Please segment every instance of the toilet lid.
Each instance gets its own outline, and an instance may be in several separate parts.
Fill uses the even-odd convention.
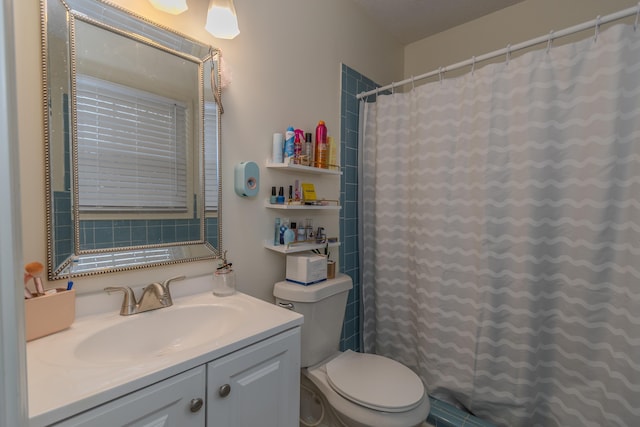
[[[358,353],[348,350],[326,364],[328,382],[334,390],[347,399],[370,409],[389,412],[403,412],[414,408],[419,405],[425,393],[423,383],[415,373],[405,366],[391,359],[377,355]]]

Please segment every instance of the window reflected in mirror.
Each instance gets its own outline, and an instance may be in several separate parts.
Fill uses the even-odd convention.
[[[219,108],[210,82],[219,82],[218,50],[151,23],[116,6],[97,0],[42,0],[47,16],[42,16],[46,85],[44,101],[48,174],[47,178],[49,250],[49,279],[66,277],[71,260],[75,259],[73,275],[93,274],[216,257],[221,246],[219,204],[221,188],[219,179],[220,125]]]

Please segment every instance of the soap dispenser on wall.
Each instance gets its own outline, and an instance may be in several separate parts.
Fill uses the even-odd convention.
[[[259,186],[259,168],[257,164],[251,160],[247,162],[241,162],[236,165],[234,169],[235,173],[235,185],[234,185],[236,194],[242,197],[253,197],[258,194]]]

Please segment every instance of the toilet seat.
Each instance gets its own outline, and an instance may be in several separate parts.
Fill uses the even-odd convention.
[[[326,372],[329,385],[339,394],[345,398],[364,407],[383,412],[403,412],[411,410],[421,404],[425,393],[423,383],[415,373],[405,366],[391,359],[377,355],[360,353],[348,350],[326,363]]]

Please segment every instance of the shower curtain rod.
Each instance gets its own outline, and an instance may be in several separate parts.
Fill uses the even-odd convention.
[[[542,43],[551,43],[554,39],[570,35],[594,27],[595,29],[595,37],[597,37],[600,25],[635,15],[636,19],[634,27],[637,27],[640,14],[640,1],[637,6],[628,8],[605,16],[598,16],[596,19],[586,22],[558,31],[551,31],[549,34],[535,38],[513,45],[476,57],[445,67],[441,67],[438,69],[421,75],[396,82],[356,95],[356,99],[362,99],[370,95],[420,80],[442,74],[446,72],[469,66],[475,66],[476,63],[491,59],[500,56],[507,55],[508,58],[511,53]]]

